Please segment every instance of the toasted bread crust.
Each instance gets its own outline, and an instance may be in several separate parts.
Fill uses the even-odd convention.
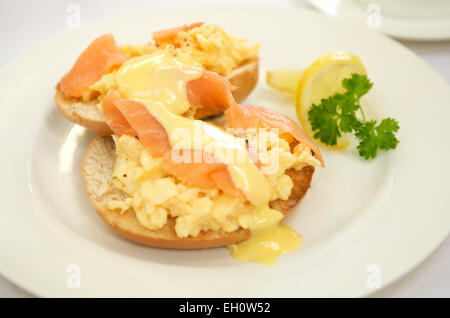
[[[175,219],[170,219],[164,227],[158,230],[150,230],[141,225],[137,219],[133,210],[129,210],[121,214],[108,208],[107,203],[113,199],[124,199],[128,195],[112,187],[112,175],[116,158],[115,145],[111,137],[104,137],[98,136],[91,143],[84,157],[82,168],[83,177],[86,183],[88,197],[103,221],[111,227],[118,233],[129,239],[146,245],[165,248],[194,249],[218,247],[240,242],[249,238],[250,234],[248,230],[240,229],[234,232],[228,233],[221,231],[202,231],[197,237],[179,238],[174,229]],[[304,197],[310,185],[314,171],[314,167],[308,166],[299,171],[291,169],[286,172],[294,182],[294,187],[288,200],[277,200],[270,203],[271,207],[280,211],[287,217],[293,209]]]
[[[253,90],[258,82],[259,70],[259,60],[253,60],[245,63],[236,68],[232,72],[227,78],[229,81],[235,88],[232,92],[234,99],[239,103],[246,99]]]
[[[97,103],[93,101],[85,103],[76,98],[67,97],[60,91],[58,83],[54,99],[57,106],[60,111],[68,120],[80,125],[103,136],[109,136],[113,133],[106,121],[106,117],[97,107]]]
[[[54,99],[57,106],[60,111],[67,119],[103,136],[108,136],[114,134],[107,123],[105,115],[97,108],[97,103],[94,101],[86,103],[82,102],[80,99],[67,97],[59,90],[59,83],[56,87],[56,91]],[[232,93],[236,101],[240,102],[246,98],[252,91],[257,84],[259,71],[259,60],[251,60],[241,65],[233,71],[227,79],[237,88],[231,92]]]

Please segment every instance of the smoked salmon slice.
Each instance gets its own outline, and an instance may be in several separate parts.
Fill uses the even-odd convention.
[[[228,80],[213,72],[204,70],[201,77],[195,80],[189,81],[186,85],[186,90],[189,103],[193,110],[195,119],[202,118],[223,113],[230,105],[236,103],[231,91],[234,87]],[[102,107],[107,116],[107,121],[112,130],[119,135],[125,134],[136,135],[132,128],[114,104],[114,101],[120,99],[121,97],[118,91],[111,91],[102,99]]]
[[[201,77],[198,79],[190,81],[186,84],[186,88],[188,100],[191,106],[194,110],[194,118],[197,119],[203,118],[223,113],[231,104],[236,102],[231,92],[234,88],[232,84],[226,79],[214,72],[204,70]]]
[[[189,25],[184,24],[184,25],[153,32],[153,40],[157,42],[168,41],[169,41],[177,36],[177,34],[181,31],[188,31],[203,24],[203,22],[196,22]]]
[[[287,117],[283,115],[263,107],[246,105],[240,105],[236,103],[232,103],[225,113],[230,128],[240,128],[244,129],[255,128],[278,128],[280,134],[287,134],[299,142],[308,145],[313,152],[315,157],[321,162],[322,166],[324,166],[323,158],[319,149],[300,127]]]
[[[152,156],[165,158],[162,162],[162,167],[165,171],[174,176],[188,185],[206,189],[217,188],[228,194],[245,198],[244,194],[240,190],[236,188],[230,176],[226,164],[216,161],[213,155],[202,151],[201,156],[195,155],[195,152],[200,150],[186,149],[174,150],[179,152],[177,155],[188,159],[187,162],[175,162],[168,136],[166,131],[162,125],[154,118],[143,104],[130,100],[122,98],[116,90],[108,94],[102,101],[102,105],[109,124],[115,135],[119,136],[126,134],[138,137],[143,146]],[[201,158],[200,162],[193,162],[196,158]]]
[[[180,149],[177,155],[180,156],[185,156],[187,152],[189,158],[193,161],[196,157],[195,152],[201,151],[202,153],[200,157],[203,161],[197,162],[174,162],[173,160],[174,156],[170,153],[166,154],[165,158],[162,162],[162,168],[166,171],[175,176],[184,183],[189,186],[193,186],[206,189],[210,189],[217,188],[230,195],[245,198],[243,192],[236,188],[228,171],[227,166],[223,163],[216,161],[212,154],[198,150],[188,149],[186,150]]]
[[[105,74],[109,72],[114,68],[121,65],[126,59],[122,54],[119,49],[112,34],[105,34],[92,41],[91,43],[81,54],[76,61],[72,68],[61,80],[59,84],[59,87],[63,94],[68,97],[81,97],[82,93],[88,89],[90,85],[94,84],[96,82]]]
[[[163,126],[152,116],[144,105],[138,102],[122,98],[116,90],[106,95],[102,102],[102,107],[104,110],[109,124],[115,135],[119,136],[126,134],[139,137],[140,141],[144,147],[152,156],[159,157],[165,155],[171,148],[167,133]]]
[[[107,122],[115,134],[119,136],[125,134],[133,136],[137,136],[135,130],[131,127],[129,123],[121,112],[114,103],[114,102],[118,100],[122,98],[121,97],[118,91],[111,91],[102,99],[101,106],[107,118]]]

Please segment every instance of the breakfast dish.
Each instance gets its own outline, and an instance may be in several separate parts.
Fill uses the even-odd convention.
[[[365,296],[377,291],[366,284],[372,273],[369,269],[380,267],[382,288],[401,277],[431,254],[447,236],[450,228],[448,181],[448,147],[436,147],[438,156],[426,156],[422,145],[446,145],[450,128],[445,122],[450,115],[448,83],[412,52],[379,34],[345,21],[337,21],[307,10],[259,5],[201,5],[172,6],[109,19],[62,35],[21,56],[0,71],[1,103],[5,116],[0,116],[1,147],[8,154],[0,157],[3,173],[0,183],[2,206],[0,214],[0,272],[6,278],[35,295],[49,297],[333,297]],[[117,159],[129,157],[136,167],[124,166],[131,175],[145,166],[125,147],[133,145],[144,159],[143,148],[150,155],[134,129],[127,134],[99,136],[93,131],[66,119],[54,104],[54,88],[89,42],[106,33],[113,34],[118,43],[145,43],[152,38],[152,31],[195,21],[215,22],[231,33],[261,44],[258,55],[261,78],[271,70],[270,83],[291,92],[279,92],[260,79],[247,99],[224,107],[225,114],[199,120],[221,130],[229,124],[227,117],[238,126],[264,122],[259,115],[243,105],[258,105],[287,117],[297,125],[301,125],[300,116],[310,123],[310,101],[323,90],[317,85],[302,85],[302,99],[289,93],[300,90],[295,84],[318,58],[336,50],[350,52],[359,57],[373,86],[359,101],[362,107],[349,117],[362,127],[373,119],[396,118],[400,127],[396,136],[399,142],[395,149],[378,151],[375,158],[367,159],[359,154],[359,140],[353,127],[348,139],[349,147],[332,148],[333,138],[314,140],[325,160],[326,168],[311,164],[308,170],[315,170],[310,184],[294,178],[291,193],[303,193],[295,185],[309,185],[307,193],[296,207],[288,207],[289,215],[283,222],[296,239],[293,251],[279,257],[274,266],[269,267],[253,262],[243,262],[229,256],[233,245],[244,246],[245,241],[218,248],[180,249],[152,247],[135,242],[117,233],[98,216],[94,206],[98,204],[108,209],[98,209],[116,226],[130,224],[128,228],[152,232],[138,221],[134,207],[121,213],[130,200],[138,201],[138,192],[146,189],[141,183],[134,189],[116,167]],[[308,72],[310,80],[334,78],[333,85],[342,84],[342,79],[332,77],[334,68],[326,68],[327,72]],[[167,189],[173,188],[168,179],[177,180],[159,165],[155,171],[162,174],[159,182]],[[81,272],[81,288],[67,288],[76,268]],[[175,182],[175,188],[201,188],[188,185],[188,181],[199,181],[194,176]],[[310,131],[303,127],[306,134],[322,133],[334,124],[335,120]],[[114,100],[114,90],[105,92],[114,105],[129,107],[129,103]],[[120,194],[116,202],[102,196],[102,190]],[[179,243],[183,231],[189,232],[195,228],[180,227],[173,237]],[[168,191],[159,192],[148,174],[146,178],[162,201]],[[97,110],[108,101],[101,98],[91,102]],[[144,104],[125,94],[117,87],[121,98]],[[317,102],[319,116],[329,100]],[[173,197],[157,204],[168,209]],[[349,104],[347,97],[344,104],[330,103],[338,110]],[[215,186],[198,192],[219,192]],[[350,73],[364,75],[363,70],[354,69]],[[129,59],[112,71],[117,73]],[[170,151],[179,147],[169,141]],[[210,196],[196,204],[213,201]],[[360,110],[364,110],[366,121],[361,120]],[[284,212],[284,208],[275,207],[272,202],[272,209]],[[186,114],[183,118],[191,122],[194,118]],[[293,176],[290,168],[282,174]],[[339,95],[348,95],[350,90],[343,90]],[[290,75],[286,87],[284,81],[286,74]],[[178,175],[190,170],[177,169]],[[283,75],[275,70],[290,70]],[[232,137],[243,140],[237,132]],[[157,226],[155,218],[149,226]],[[175,197],[188,199],[186,194]],[[166,225],[174,220],[169,216]]]
[[[89,129],[101,135],[111,135],[112,131],[107,124],[103,113],[96,107],[109,90],[114,89],[114,80],[115,72],[126,60],[158,51],[163,51],[173,55],[179,54],[192,57],[196,65],[225,77],[234,87],[233,96],[239,102],[245,99],[252,91],[258,81],[258,44],[250,44],[245,40],[229,34],[223,29],[213,24],[201,23],[192,24],[153,32],[153,41],[146,44],[136,45],[117,45],[113,35],[109,34],[102,35],[93,41],[79,57],[71,69],[58,83],[55,96],[55,100],[61,113],[68,119]],[[221,104],[207,105],[199,110],[194,103],[186,115],[196,118],[202,118],[223,113],[224,109]]]
[[[207,24],[196,24],[154,33],[153,37],[161,48],[123,60],[110,34],[96,39],[77,61],[74,68],[61,80],[57,90],[68,96],[82,98],[85,90],[89,96],[96,87],[104,87],[96,109],[105,116],[105,122],[112,131],[112,137],[97,137],[91,144],[84,158],[82,170],[89,198],[103,220],[120,234],[130,239],[150,246],[187,249],[229,246],[234,257],[243,260],[273,265],[278,256],[300,247],[301,238],[295,230],[279,224],[303,198],[309,188],[315,167],[325,165],[320,150],[299,126],[286,117],[263,107],[239,105],[233,94],[234,86],[223,76],[230,72],[234,65],[218,64],[210,66],[218,72],[207,70],[194,53],[164,47],[162,43],[182,32],[193,31]],[[98,72],[75,73],[81,65]],[[112,73],[100,74],[117,63],[121,65]],[[100,82],[108,81],[109,85],[89,84],[101,76]],[[216,115],[215,120],[205,121],[196,118],[210,117]],[[218,118],[225,111],[225,118]]]
[[[279,224],[303,198],[309,188],[315,167],[325,165],[318,148],[302,129],[285,116],[261,107],[241,105],[237,102],[246,97],[256,84],[258,73],[258,45],[251,45],[245,40],[231,36],[214,24],[194,23],[154,32],[152,43],[141,46],[118,46],[111,34],[102,35],[93,41],[57,85],[55,101],[65,117],[102,135],[112,135],[112,137],[97,137],[90,145],[83,162],[82,170],[90,201],[104,221],[120,234],[139,243],[158,247],[188,249],[229,246],[234,257],[243,260],[273,265],[278,256],[300,247],[301,238],[295,230]],[[181,129],[189,136],[179,142]],[[207,122],[199,119],[214,116],[215,120]],[[225,112],[227,117],[218,119]]]

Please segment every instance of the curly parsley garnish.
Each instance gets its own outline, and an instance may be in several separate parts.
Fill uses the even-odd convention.
[[[354,132],[356,137],[359,141],[358,149],[360,155],[366,159],[375,158],[379,149],[385,150],[394,149],[399,142],[395,135],[399,128],[398,122],[392,118],[383,119],[378,125],[376,120],[372,120],[366,121],[364,113],[360,103],[360,98],[366,94],[371,89],[373,85],[365,75],[352,74],[351,78],[343,79],[342,84],[346,91],[342,94],[336,93],[326,99],[322,99],[319,105],[313,104],[308,113],[308,117],[314,133],[314,138],[318,139],[328,145],[336,145],[338,139],[342,133],[349,133]],[[357,117],[358,110],[361,115]]]

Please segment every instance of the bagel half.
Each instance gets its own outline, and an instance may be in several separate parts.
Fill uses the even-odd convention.
[[[242,229],[229,233],[221,231],[203,231],[196,237],[179,238],[175,231],[175,220],[170,218],[165,226],[158,230],[149,230],[139,223],[133,210],[129,210],[121,214],[108,208],[108,201],[113,200],[124,200],[128,195],[112,186],[113,172],[116,160],[115,145],[111,137],[98,136],[91,143],[84,157],[82,168],[82,174],[86,184],[88,197],[97,212],[106,224],[113,228],[116,232],[129,239],[146,245],[167,248],[190,249],[209,248],[229,245],[240,242],[249,238],[250,234],[249,230]],[[315,167],[308,166],[299,171],[291,169],[285,172],[293,181],[294,185],[290,197],[286,200],[278,200],[270,202],[270,207],[283,213],[285,219],[297,204],[303,199],[310,186]]]
[[[60,111],[67,119],[103,136],[107,136],[112,135],[112,130],[107,124],[105,115],[97,108],[97,101],[91,101],[86,103],[77,98],[66,97],[60,90],[58,84],[56,88],[56,91],[54,99]],[[245,63],[236,68],[232,72],[227,78],[236,89],[231,92],[237,102],[243,101],[252,91],[257,84],[259,71],[259,60],[253,60]],[[219,114],[211,114],[215,115]]]

